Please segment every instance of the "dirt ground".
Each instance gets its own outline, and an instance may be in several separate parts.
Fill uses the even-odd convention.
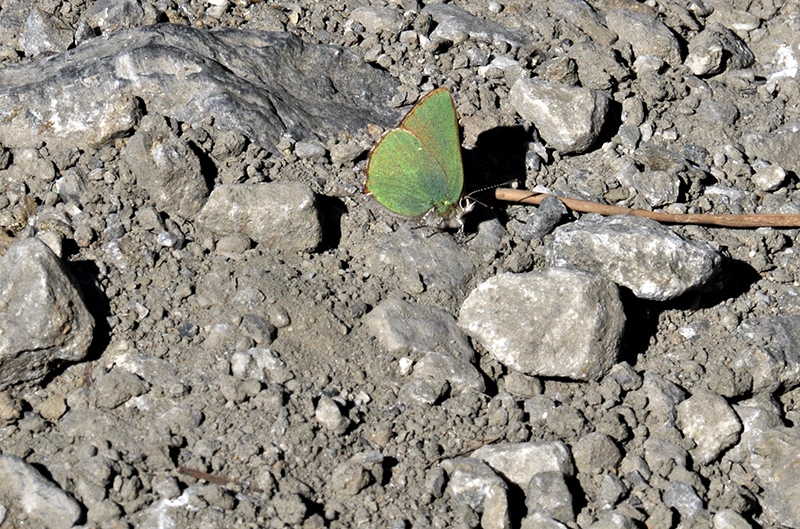
[[[47,483],[9,480],[0,489],[1,527],[232,528],[716,527],[800,527],[800,512],[791,499],[800,488],[798,415],[800,376],[800,276],[794,246],[799,230],[670,226],[685,239],[708,244],[722,258],[715,279],[666,300],[638,299],[627,286],[619,292],[625,323],[611,369],[594,378],[535,375],[507,367],[478,339],[456,326],[464,300],[479,284],[502,273],[545,272],[554,228],[581,218],[576,212],[557,217],[550,227],[535,207],[494,202],[488,197],[466,217],[465,233],[419,229],[363,193],[369,148],[425,94],[441,85],[451,89],[461,121],[467,190],[507,180],[586,200],[679,213],[800,213],[798,188],[798,5],[767,0],[647,1],[456,1],[449,12],[414,0],[305,2],[130,0],[120,2],[41,0],[1,3],[1,67],[40,64],[125,29],[168,22],[208,31],[222,28],[290,32],[307,44],[342,45],[390,81],[382,123],[294,138],[288,129],[274,144],[203,116],[175,117],[168,108],[145,111],[126,132],[99,144],[11,146],[5,132],[0,206],[5,248],[48,231],[43,219],[57,211],[66,227],[56,245],[94,320],[91,344],[78,361],[51,364],[42,379],[10,381],[0,395],[0,450],[29,464],[3,475],[40,475]],[[522,116],[510,93],[517,80],[531,77],[603,93],[609,106],[587,146],[554,147],[557,128]],[[258,186],[297,182],[310,191],[308,204],[290,198],[283,224],[267,225],[263,240],[208,212],[207,204],[223,186]],[[145,133],[173,140],[180,170],[195,167],[201,182],[160,192],[135,148]],[[254,209],[252,225],[280,215],[277,204],[263,214]],[[585,118],[589,109],[573,108],[575,122]]]

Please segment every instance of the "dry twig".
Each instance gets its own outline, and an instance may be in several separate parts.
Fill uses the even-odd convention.
[[[593,202],[522,190],[503,188],[494,189],[496,199],[504,201],[538,205],[545,197],[554,196],[563,202],[566,206],[574,211],[589,213],[597,213],[603,215],[626,215],[644,217],[663,223],[686,224],[697,224],[741,228],[770,227],[792,228],[800,227],[800,215],[794,214],[674,214],[600,204]]]

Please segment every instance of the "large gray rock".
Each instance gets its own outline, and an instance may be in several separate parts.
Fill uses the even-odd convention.
[[[609,105],[609,98],[604,92],[538,79],[520,79],[513,86],[509,94],[509,101],[520,116],[534,123],[538,132],[547,145],[562,153],[581,153],[587,151],[597,139],[604,124]]]
[[[458,458],[443,461],[442,465],[449,477],[447,491],[456,505],[464,505],[476,512],[484,514],[481,518],[481,527],[489,529],[508,529],[510,525],[508,509],[508,487],[501,477],[496,474],[486,463],[470,458]]]
[[[58,361],[72,362],[84,359],[93,336],[94,322],[83,301],[75,281],[61,262],[44,242],[34,237],[15,242],[0,259],[0,389],[22,382],[35,382],[46,376]]]
[[[501,274],[482,283],[471,292],[461,307],[459,324],[501,362],[507,366],[527,374],[563,377],[580,380],[598,379],[604,375],[615,362],[625,321],[625,317],[617,288],[612,282],[590,273],[562,268],[552,268],[543,273]]]
[[[569,447],[561,441],[543,442],[503,443],[481,447],[472,454],[471,458],[482,460],[510,481],[523,489],[527,487],[534,475],[546,472],[556,472],[566,477],[573,477],[575,469]]]
[[[33,466],[17,456],[2,454],[0,458],[0,504],[10,508],[11,517],[17,517],[24,512],[31,527],[40,527],[50,529],[68,529],[77,522],[81,514],[80,505],[56,484],[43,477]]]
[[[689,67],[695,75],[715,75],[726,69],[733,70],[749,67],[754,61],[754,55],[744,42],[733,32],[720,24],[711,23],[689,42],[689,53],[685,60],[685,65]]]
[[[8,66],[0,70],[0,142],[9,147],[38,147],[43,141],[52,146],[97,145],[129,132],[138,122],[142,102],[149,111],[194,124],[212,117],[217,128],[238,132],[265,148],[273,148],[281,134],[289,134],[296,138],[331,135],[359,129],[369,123],[391,125],[396,117],[388,110],[394,84],[386,75],[367,66],[353,54],[335,46],[307,45],[293,35],[234,29],[206,30],[183,25],[162,24],[119,31],[110,35],[87,40],[72,50],[41,60]]]
[[[705,285],[719,272],[723,257],[708,244],[687,240],[668,228],[652,220],[630,216],[614,216],[610,217],[590,217],[562,226],[555,230],[553,239],[547,250],[547,261],[552,266],[574,267],[602,275],[622,286],[629,288],[637,297],[662,301],[674,298],[688,291]]]
[[[677,406],[677,425],[684,435],[695,443],[695,447],[691,452],[694,460],[701,465],[705,465],[716,459],[723,451],[739,441],[742,430],[742,424],[734,411],[724,398],[715,393],[708,391],[698,391]]]
[[[315,195],[307,185],[299,182],[272,182],[253,184],[234,184],[220,185],[214,189],[197,217],[198,226],[221,235],[242,234],[259,243],[289,251],[306,251],[315,249],[322,240],[322,230]]]

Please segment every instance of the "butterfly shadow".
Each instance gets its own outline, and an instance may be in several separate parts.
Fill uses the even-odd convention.
[[[509,184],[514,181],[525,182],[526,176],[526,164],[525,160],[531,138],[530,133],[525,127],[518,125],[498,127],[483,132],[478,136],[473,150],[462,149],[462,155],[464,163],[465,182],[464,195],[469,195],[478,202],[487,206],[497,214],[496,204],[490,193],[482,191]]]

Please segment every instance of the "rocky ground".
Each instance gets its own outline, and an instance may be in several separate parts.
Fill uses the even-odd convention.
[[[610,204],[676,213],[798,213],[800,7],[768,0],[592,0],[419,2],[195,0],[5,0],[0,16],[0,528],[331,527],[458,528],[800,527],[800,272],[794,245],[799,230],[665,226],[643,219],[574,214],[552,199],[537,207],[494,203],[482,192],[462,234],[417,227],[363,193],[368,151],[427,91],[449,87],[461,119],[467,191],[515,179],[521,187]]]

